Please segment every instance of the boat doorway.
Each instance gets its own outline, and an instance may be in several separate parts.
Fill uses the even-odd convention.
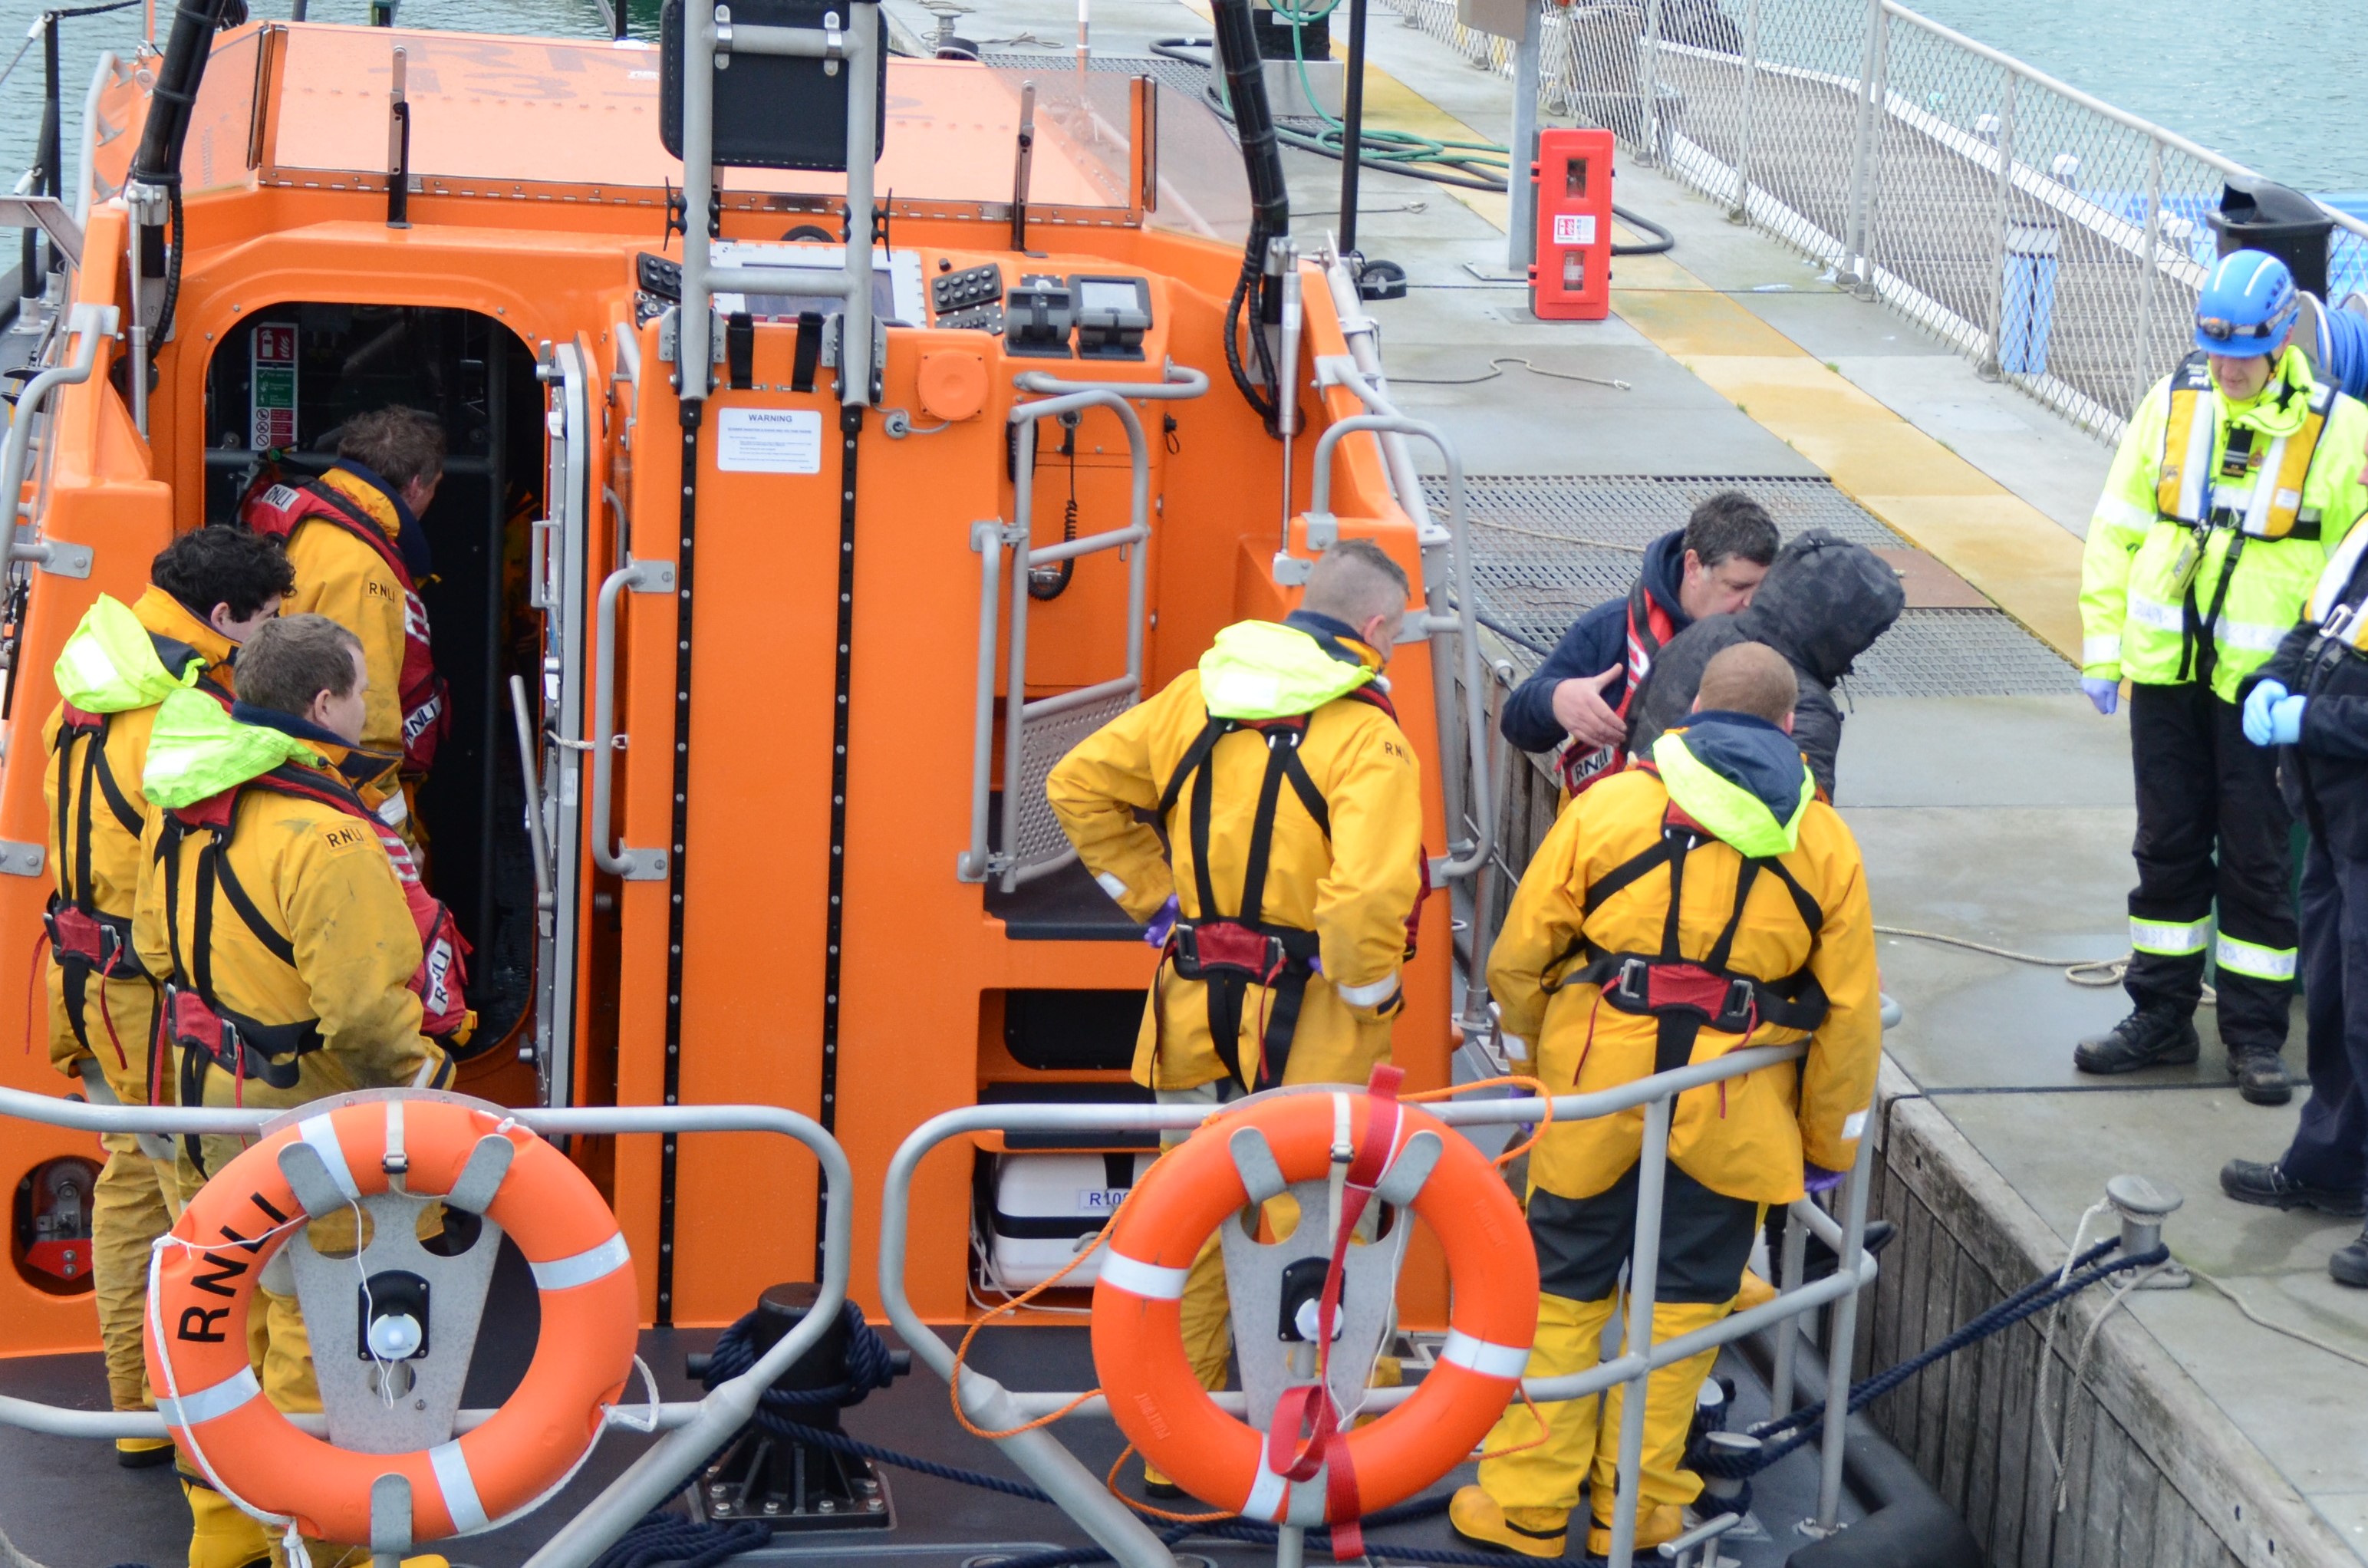
[[[514,1104],[538,1098],[533,1069],[519,1053],[535,996],[538,897],[508,681],[514,673],[536,688],[545,629],[528,585],[530,528],[543,511],[545,395],[531,350],[493,317],[457,308],[305,301],[269,306],[222,337],[207,374],[205,522],[229,525],[255,485],[316,475],[335,460],[339,433],[348,417],[393,403],[424,410],[443,424],[449,447],[444,478],[421,523],[432,553],[432,573],[419,586],[438,665],[450,685],[451,726],[416,803],[426,841],[425,874],[471,944],[469,1001],[480,1017],[459,1085],[467,1092]]]

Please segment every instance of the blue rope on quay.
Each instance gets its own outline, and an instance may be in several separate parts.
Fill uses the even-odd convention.
[[[1916,1356],[1852,1386],[1846,1409],[1857,1413],[1937,1361],[2015,1325],[2113,1275],[2154,1267],[2169,1260],[2167,1246],[2106,1263],[2097,1261],[2120,1245],[2119,1238],[2108,1238],[2073,1259],[2068,1277],[2051,1270]],[[1814,1440],[1827,1407],[1822,1401],[1750,1428],[1749,1435],[1759,1438],[1782,1437],[1746,1455],[1697,1452],[1688,1457],[1688,1467],[1705,1476],[1740,1480],[1754,1475]]]

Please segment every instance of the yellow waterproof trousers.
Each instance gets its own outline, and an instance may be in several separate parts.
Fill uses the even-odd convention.
[[[1497,1457],[1482,1460],[1478,1483],[1498,1505],[1530,1523],[1535,1511],[1566,1512],[1577,1506],[1585,1482],[1599,1528],[1610,1523],[1616,1483],[1624,1385],[1603,1396],[1540,1405],[1545,1433],[1527,1407],[1517,1403],[1499,1420],[1485,1447]],[[1702,1488],[1700,1478],[1680,1467],[1699,1392],[1716,1358],[1711,1350],[1658,1371],[1648,1381],[1643,1455],[1639,1476],[1640,1519],[1656,1507],[1680,1507],[1692,1502]],[[1580,1302],[1550,1294],[1542,1297],[1539,1326],[1525,1375],[1531,1378],[1560,1377],[1586,1370],[1600,1363],[1603,1333],[1619,1303],[1617,1297]],[[1656,1345],[1724,1320],[1732,1303],[1700,1304],[1656,1302],[1652,1337]]]
[[[96,1185],[92,1218],[94,1289],[112,1407],[122,1412],[152,1407],[145,1376],[142,1335],[152,1245],[176,1220],[180,1206],[173,1163],[148,1158],[131,1134],[111,1133],[101,1136],[108,1157]]]

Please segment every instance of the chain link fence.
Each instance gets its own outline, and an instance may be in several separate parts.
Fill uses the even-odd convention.
[[[1540,107],[1546,115],[1614,131],[1625,155],[1659,166],[1951,343],[1989,375],[2010,381],[2104,439],[2116,439],[2143,392],[2189,351],[2192,308],[2216,246],[2206,215],[2219,207],[2225,179],[2259,180],[2254,171],[2102,102],[1890,0],[1579,0],[1545,6],[1540,43]],[[1385,0],[1406,19],[1485,69],[1513,74],[1515,44],[1459,24],[1454,0]],[[2368,224],[2330,209],[2329,302],[2368,289]]]

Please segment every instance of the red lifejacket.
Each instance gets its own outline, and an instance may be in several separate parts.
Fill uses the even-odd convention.
[[[1640,578],[1633,587],[1626,605],[1625,679],[1622,698],[1612,711],[1623,721],[1656,654],[1677,631],[1673,618]],[[1568,741],[1556,755],[1555,767],[1565,790],[1573,797],[1623,768],[1629,760],[1625,744],[1617,743],[1588,748]]]
[[[427,616],[403,555],[374,518],[344,495],[314,480],[300,485],[273,484],[254,494],[244,508],[244,523],[252,531],[290,542],[300,526],[317,520],[344,530],[374,550],[394,575],[404,595],[404,633],[399,681],[404,765],[407,775],[425,775],[450,724],[449,687],[434,665]]]

